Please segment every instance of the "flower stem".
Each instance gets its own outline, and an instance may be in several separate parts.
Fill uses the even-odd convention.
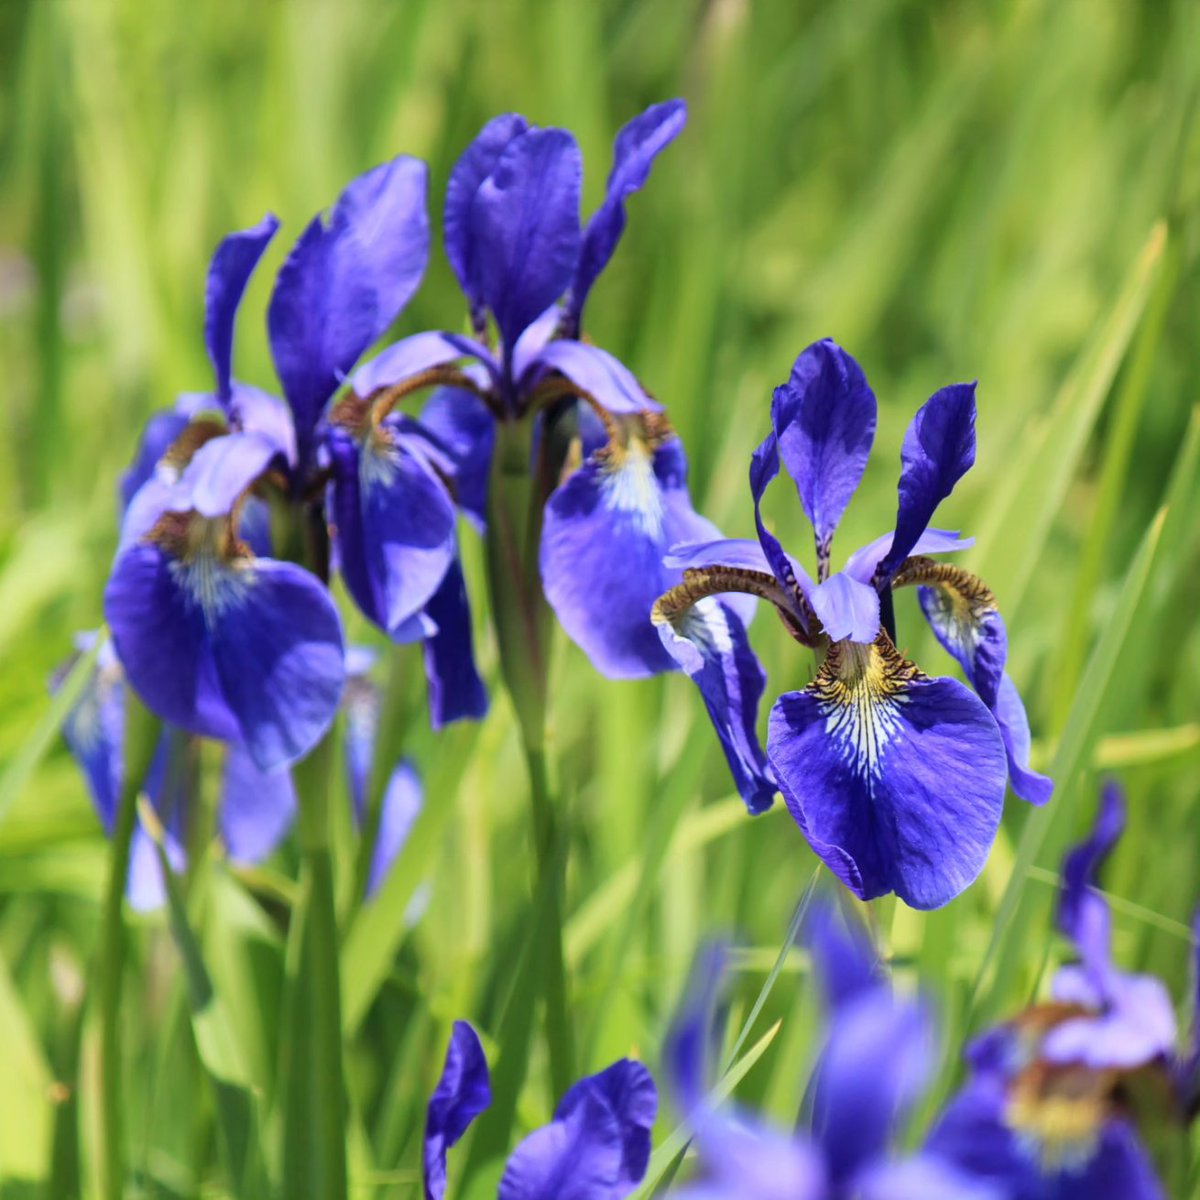
[[[100,1180],[99,1195],[106,1200],[121,1200],[125,1193],[124,1098],[121,1085],[121,993],[127,946],[123,907],[130,860],[130,848],[137,817],[137,797],[152,758],[159,726],[130,691],[127,702],[125,744],[125,770],[112,833],[112,854],[103,911],[97,972],[100,1030],[100,1098],[98,1151]]]

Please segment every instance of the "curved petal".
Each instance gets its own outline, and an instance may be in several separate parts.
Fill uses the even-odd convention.
[[[721,538],[703,541],[679,542],[669,547],[663,559],[665,566],[678,570],[701,569],[715,565],[743,568],[773,574],[771,566],[758,542],[747,539],[732,539]]]
[[[629,415],[640,412],[661,412],[663,407],[648,396],[635,377],[617,358],[600,348],[586,343],[559,338],[548,344],[534,361],[534,366],[556,370],[580,387],[609,412],[619,415]]]
[[[508,355],[524,329],[564,292],[575,266],[580,248],[579,202],[582,179],[582,159],[574,138],[564,130],[548,129],[523,132],[508,143],[476,191],[468,214],[468,236],[472,251],[472,268],[480,297],[493,314]]]
[[[869,989],[836,1009],[813,1082],[812,1133],[823,1150],[832,1181],[845,1185],[859,1170],[882,1157],[898,1127],[924,1090],[936,1061],[936,1043],[930,1014],[918,1003],[898,1001],[886,986]]]
[[[448,181],[443,216],[444,250],[475,317],[484,304],[479,262],[480,251],[471,230],[471,211],[479,188],[492,172],[510,143],[529,129],[528,124],[520,114],[511,113],[498,116],[487,123],[455,164]]]
[[[279,226],[278,218],[268,212],[257,225],[224,237],[215,251],[207,274],[205,304],[205,342],[216,381],[216,395],[225,407],[230,399],[232,374],[231,368],[234,328],[237,310],[250,277]]]
[[[877,569],[876,580],[880,586],[891,578],[910,554],[929,524],[937,507],[951,492],[956,483],[975,462],[975,387],[973,383],[952,385],[939,390],[918,411],[906,432],[902,448],[902,470],[898,488],[899,500],[896,527],[892,545]]]
[[[436,731],[455,721],[465,719],[482,719],[488,711],[488,693],[475,664],[469,603],[461,566],[456,556],[424,611],[437,627],[437,632],[423,641],[423,653],[431,725]]]
[[[191,418],[175,410],[164,410],[151,415],[144,426],[133,461],[121,477],[119,488],[120,513],[123,518],[135,495],[147,481],[153,477],[160,461],[187,426]]]
[[[431,395],[420,416],[420,426],[447,453],[455,501],[477,530],[482,532],[486,523],[487,494],[495,436],[494,420],[486,405],[473,393],[458,388],[439,388]]]
[[[584,232],[579,260],[572,282],[565,314],[568,329],[573,335],[578,331],[581,313],[592,286],[609,261],[620,239],[626,224],[625,200],[645,185],[655,158],[682,131],[687,119],[687,105],[681,98],[655,104],[630,121],[620,130],[615,141],[613,165],[607,182],[605,200],[588,222]]]
[[[864,930],[844,916],[833,904],[823,903],[814,910],[811,931],[808,938],[814,966],[828,1006],[835,1013],[864,995],[887,985],[880,968],[878,956]]]
[[[807,626],[807,616],[801,600],[810,601],[815,586],[807,573],[799,563],[784,551],[778,540],[766,527],[761,515],[761,500],[768,485],[777,476],[779,469],[778,443],[775,434],[771,432],[753,453],[749,474],[751,493],[754,501],[756,526],[759,542],[777,580],[787,596],[794,601],[796,614],[803,624]]]
[[[474,1119],[491,1105],[491,1094],[488,1067],[481,1044],[473,1028],[465,1021],[455,1021],[441,1077],[428,1105],[423,1140],[423,1179],[425,1200],[441,1200],[446,1190],[446,1151],[460,1139]]]
[[[833,534],[865,470],[876,428],[876,400],[857,361],[828,337],[807,347],[795,361],[788,381],[774,390],[771,417],[783,463],[794,482],[805,511],[814,530],[819,559],[827,561]]]
[[[650,1131],[657,1110],[657,1096],[653,1081],[643,1065],[623,1059],[605,1071],[576,1083],[561,1101],[551,1124],[524,1138],[508,1160],[497,1192],[498,1200],[619,1200],[632,1192],[645,1173],[650,1151]]]
[[[380,821],[368,876],[366,893],[368,897],[374,894],[384,880],[396,857],[406,842],[423,803],[423,791],[420,779],[413,765],[407,761],[402,761],[394,768],[383,797]]]
[[[979,1180],[930,1155],[921,1155],[893,1163],[876,1164],[864,1171],[855,1181],[855,1194],[862,1200],[1009,1200],[1008,1193],[1000,1187]]]
[[[297,462],[296,436],[290,409],[282,399],[258,388],[235,380],[232,384],[229,408],[232,425],[238,430],[263,436],[273,443],[277,451],[292,468]]]
[[[1005,673],[1001,679],[993,714],[1001,731],[1007,754],[1010,785],[1017,796],[1035,805],[1046,804],[1053,792],[1054,784],[1050,778],[1029,769],[1031,738],[1028,721],[1023,703],[1011,678]]]
[[[268,773],[260,769],[244,746],[234,743],[229,748],[225,760],[218,820],[219,829],[230,859],[236,862],[257,863],[269,856],[284,838],[296,814],[296,797],[291,774],[285,770]]]
[[[462,345],[448,335],[437,332],[423,332],[398,340],[364,364],[355,372],[351,380],[351,387],[357,395],[367,398],[378,390],[393,386],[434,367],[446,365],[465,356]]]
[[[872,583],[879,565],[890,550],[894,539],[894,532],[888,532],[852,553],[845,564],[844,573],[863,583]],[[958,532],[928,528],[921,534],[909,555],[924,555],[962,550],[974,545],[974,538],[961,538]]]
[[[975,696],[956,681],[922,677],[883,637],[872,647],[836,642],[810,688],[781,696],[770,715],[767,754],[790,810],[816,852],[851,890],[865,900],[893,891],[912,907],[927,910],[945,904],[977,878],[994,838],[1002,809],[1006,767],[1003,746],[994,720]]]
[[[173,562],[154,543],[138,542],[118,556],[104,593],[104,611],[125,676],[149,709],[165,721],[197,734],[225,740],[238,740],[239,726],[221,691],[207,638],[204,610],[181,584]]]
[[[875,589],[854,579],[845,573],[839,572],[817,586],[809,596],[810,602],[827,636],[834,641],[848,640],[865,644],[873,643],[880,630],[880,605],[879,596]]]
[[[340,619],[328,593],[311,574],[292,564],[263,559],[242,566],[246,586],[238,601],[220,613],[210,630],[213,659],[224,697],[237,719],[241,738],[255,764],[263,771],[275,771],[303,757],[327,731],[336,713],[344,678],[344,652]]]
[[[556,302],[551,305],[523,331],[513,350],[511,365],[511,375],[514,380],[521,380],[535,363],[544,349],[558,333],[563,316],[562,306]]]
[[[699,688],[711,721],[719,739],[737,789],[752,815],[764,812],[773,804],[776,790],[756,730],[758,708],[767,678],[747,639],[745,629],[735,612],[714,597],[706,597],[675,619],[658,627],[663,645]]]
[[[657,598],[680,581],[680,573],[663,567],[664,548],[683,540],[713,539],[720,532],[692,510],[681,468],[682,453],[676,438],[653,451],[634,438],[627,447],[597,452],[551,495],[546,505],[540,550],[540,565],[545,595],[569,636],[583,649],[597,670],[611,678],[638,678],[675,667],[649,617]]]
[[[429,231],[425,207],[426,169],[418,160],[401,156],[358,177],[341,193],[326,226],[318,216],[307,228],[280,269],[268,312],[268,325],[274,362],[294,417],[300,458],[307,461],[318,417],[358,358],[395,318],[418,286],[428,254]]]
[[[234,433],[209,440],[195,453],[180,479],[179,488],[180,502],[206,518],[216,518],[228,515],[239,498],[264,472],[279,452],[273,441],[265,435],[256,433]]]
[[[1112,971],[1110,956],[1111,918],[1107,901],[1097,890],[1100,869],[1120,838],[1125,826],[1125,810],[1123,794],[1114,782],[1108,780],[1103,787],[1094,827],[1087,838],[1068,852],[1063,863],[1063,883],[1059,898],[1057,921],[1059,930],[1075,943],[1096,987],[1102,990]]]

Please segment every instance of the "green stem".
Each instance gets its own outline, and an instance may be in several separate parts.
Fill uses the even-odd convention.
[[[109,877],[104,902],[97,971],[97,983],[100,1013],[100,1099],[98,1152],[101,1196],[106,1200],[121,1200],[125,1192],[124,1100],[121,1083],[121,992],[127,946],[123,907],[130,860],[130,849],[137,816],[137,797],[150,762],[158,732],[158,724],[130,693],[126,714],[126,775],[122,787],[114,823]]]
[[[284,1112],[282,1177],[284,1195],[297,1200],[344,1200],[348,1192],[345,1135],[346,1107],[342,1061],[338,936],[329,825],[329,787],[333,756],[328,736],[295,770],[299,805],[298,838],[301,855],[300,892],[288,938],[288,993],[281,1061]]]

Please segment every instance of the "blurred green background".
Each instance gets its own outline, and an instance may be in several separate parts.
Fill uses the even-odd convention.
[[[624,358],[666,406],[689,451],[696,504],[734,537],[751,534],[747,458],[767,428],[770,391],[810,340],[832,335],[860,360],[881,402],[875,459],[841,529],[841,553],[891,526],[901,435],[913,411],[938,385],[979,379],[979,463],[938,519],[979,537],[968,561],[997,591],[1034,729],[1036,763],[1057,773],[1059,794],[1037,818],[1013,798],[985,876],[951,908],[925,916],[882,901],[873,916],[902,974],[941,998],[951,1087],[963,1032],[1028,1001],[1063,954],[1048,921],[1061,847],[1091,820],[1099,770],[1114,770],[1130,790],[1130,829],[1109,872],[1122,963],[1160,972],[1184,1002],[1190,912],[1196,900],[1200,746],[1200,488],[1196,483],[1197,401],[1200,7],[1087,0],[773,2],[745,0],[315,0],[243,4],[173,0],[3,0],[0,9],[0,356],[5,370],[0,472],[0,1169],[0,1195],[37,1195],[36,1180],[89,1180],[94,1029],[85,1018],[77,1078],[77,1026],[96,942],[107,847],[49,709],[45,683],[79,629],[95,627],[115,540],[115,487],[146,414],[210,383],[201,334],[204,269],[218,238],[274,210],[285,223],[241,308],[237,374],[273,388],[262,318],[275,267],[305,223],[351,176],[400,151],[428,159],[435,227],[448,169],[484,119],[507,109],[575,131],[585,152],[585,213],[600,200],[614,131],[649,102],[684,95],[691,121],[630,207],[629,232],[589,305],[590,336]],[[570,852],[566,936],[582,1068],[634,1051],[653,1066],[698,940],[720,930],[740,934],[734,1029],[767,979],[815,861],[782,807],[753,822],[742,814],[695,689],[682,677],[632,684],[605,682],[560,635],[552,718]],[[510,711],[500,692],[484,725],[430,737],[416,650],[404,649],[389,670],[409,694],[407,747],[423,767],[432,813],[420,854],[345,955],[354,1196],[413,1195],[420,1113],[453,1017],[473,1017],[491,1050],[505,1013],[527,1001],[518,961],[530,914],[525,787]],[[127,1134],[135,1195],[225,1194],[176,954],[162,916],[139,917],[125,989]],[[209,862],[193,906],[209,959],[269,1099],[292,851],[249,878]],[[755,1040],[784,1020],[738,1092],[793,1120],[813,1045],[814,1004],[794,952],[748,1033]],[[462,300],[437,246],[425,284],[397,331],[460,326]],[[813,664],[765,615],[753,630],[775,694],[806,682]],[[907,598],[900,604],[900,642],[932,673],[951,672]],[[795,552],[809,553],[800,508],[782,483],[771,496],[770,519]],[[518,1115],[523,1128],[549,1115],[541,1043],[536,1040]],[[496,680],[477,540],[465,535],[484,668]],[[410,932],[401,917],[415,887],[429,884],[429,909]]]

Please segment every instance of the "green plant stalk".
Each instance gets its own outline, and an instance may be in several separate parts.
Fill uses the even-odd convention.
[[[535,862],[535,889],[545,889],[549,906],[548,941],[544,949],[546,1029],[553,1100],[562,1095],[574,1080],[572,1031],[568,1015],[566,975],[562,940],[563,922],[564,855],[558,853],[559,821],[550,780],[546,744],[546,720],[551,616],[541,589],[537,558],[547,481],[530,474],[530,425],[498,422],[488,507],[487,572],[502,674],[517,720],[529,779]]]
[[[342,1057],[338,939],[330,834],[329,792],[333,757],[331,736],[327,736],[295,770],[299,810],[297,832],[301,856],[300,897],[292,918],[287,954],[287,1001],[281,1057],[282,1101],[284,1107],[282,1165],[283,1194],[296,1200],[344,1200],[347,1195],[346,1104]]]
[[[110,871],[103,909],[97,975],[100,1028],[100,1098],[98,1152],[100,1195],[105,1200],[121,1200],[125,1193],[124,1098],[121,1085],[121,989],[127,946],[123,907],[129,867],[131,842],[137,819],[137,796],[151,760],[158,733],[158,723],[130,691],[126,711],[126,773],[118,803],[111,844]]]

